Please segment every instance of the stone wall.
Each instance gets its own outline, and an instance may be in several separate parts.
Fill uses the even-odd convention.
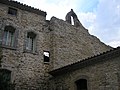
[[[108,46],[101,42],[98,38],[94,36],[89,34],[88,30],[81,26],[76,28],[75,26],[68,23],[62,20],[58,19],[54,17],[50,20],[51,37],[52,36],[51,40],[52,42],[52,50],[51,52],[53,56],[54,69],[64,66],[69,64],[83,59],[88,57],[93,56],[102,52],[109,50],[111,47]]]
[[[3,50],[3,56],[4,56],[2,60],[2,68],[12,71],[11,76],[11,82],[15,84],[16,88],[16,90],[34,90],[38,89],[43,90],[46,88],[45,83],[46,85],[46,80],[48,76],[45,72],[48,71],[50,63],[45,64],[43,58],[43,51],[49,51],[50,49],[50,42],[49,44],[50,38],[50,34],[47,28],[48,28],[46,21],[46,17],[41,16],[36,14],[21,10],[16,8],[18,13],[17,12],[17,16],[9,15],[8,12],[8,6],[1,4],[0,5],[0,27],[1,31],[5,29],[3,28],[7,25],[10,25],[14,27],[17,31],[18,32],[17,41],[17,48],[15,49],[4,47]],[[27,34],[26,32],[28,31],[32,31],[37,34],[37,51],[35,54],[26,52],[24,51],[26,35]]]
[[[96,37],[89,34],[87,29],[85,29],[81,24],[81,26],[76,28],[76,27],[62,20],[58,19],[54,17],[49,21],[46,21],[46,17],[20,9],[14,7],[13,8],[17,9],[17,15],[15,16],[8,14],[8,7],[12,7],[12,6],[7,5],[3,4],[0,3],[0,37],[2,36],[1,32],[3,31],[6,25],[10,25],[14,27],[16,29],[17,33],[16,42],[17,47],[13,49],[14,48],[3,47],[3,51],[2,66],[1,68],[6,69],[12,71],[11,76],[11,82],[16,85],[15,86],[16,90],[37,90],[35,89],[42,90],[47,90],[48,88],[48,81],[49,77],[51,77],[47,72],[56,68],[60,68],[61,67],[75,62],[79,60],[81,60],[90,56],[93,56],[102,52],[109,50],[111,47],[108,46],[104,44],[98,39]],[[25,45],[26,35],[28,31],[32,31],[37,35],[36,40],[37,52],[35,53],[30,53],[25,51]],[[43,56],[43,51],[50,51],[50,62],[48,63],[44,63]]]
[[[55,77],[51,78],[50,84],[51,88],[50,90],[77,90],[76,87],[75,81],[79,80],[80,79],[86,79],[87,81],[87,90],[119,90],[120,88],[120,78],[119,80],[120,76],[120,69],[119,64],[120,66],[120,55],[119,57],[103,59],[103,62],[101,62],[94,64],[96,63],[87,66],[83,68],[80,68],[73,71],[67,71],[63,74],[59,74],[58,76],[53,76]]]

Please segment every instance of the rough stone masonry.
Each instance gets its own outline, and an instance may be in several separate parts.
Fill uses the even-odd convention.
[[[111,49],[111,47],[106,45],[100,41],[96,36],[90,35],[87,29],[82,26],[84,25],[81,24],[73,10],[69,12],[71,13],[65,17],[69,18],[69,19],[65,21],[52,16],[51,20],[46,20],[46,12],[36,9],[26,5],[24,5],[18,2],[9,0],[0,0],[0,41],[2,46],[3,52],[3,56],[1,65],[0,69],[6,69],[10,71],[11,71],[11,80],[10,82],[15,85],[15,90],[50,90],[49,82],[50,82],[52,77],[48,72],[65,66],[76,62],[81,60],[101,53]],[[3,43],[6,42],[4,39],[5,32],[10,33],[12,32],[5,30],[6,27],[12,27],[15,29],[14,32],[15,38],[14,42],[16,46],[14,47],[8,45]],[[30,33],[34,33],[35,35],[34,42],[35,42],[34,46],[35,50],[31,51],[27,50],[26,45],[31,41],[28,41],[29,32]],[[44,52],[47,51],[50,53],[50,58],[49,62],[45,62],[44,59]],[[70,21],[72,16],[74,19],[74,24],[76,25],[71,25],[68,21]],[[8,13],[9,9],[11,9],[15,12],[11,14],[9,13]],[[13,15],[16,11],[17,15]],[[88,69],[86,67],[86,73]],[[11,36],[7,35],[5,35],[9,37]],[[64,89],[65,90],[70,90],[68,89]],[[63,90],[63,89],[59,89],[59,90]],[[33,44],[32,42],[31,47]],[[7,40],[6,37],[5,40]],[[29,45],[30,47],[30,42]]]

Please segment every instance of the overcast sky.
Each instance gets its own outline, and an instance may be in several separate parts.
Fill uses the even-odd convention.
[[[77,14],[79,19],[83,25],[83,26],[87,28],[91,34],[97,36],[100,40],[108,45],[115,47],[120,46],[120,0],[16,0],[18,1],[28,5],[32,6],[36,8],[38,8],[46,12],[47,12],[47,17],[48,21],[52,16],[58,17],[57,18],[65,20],[65,16],[67,12],[69,12],[71,8],[73,9],[76,14]]]

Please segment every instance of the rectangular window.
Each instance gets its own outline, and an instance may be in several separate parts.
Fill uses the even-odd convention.
[[[3,44],[9,46],[13,47],[14,45],[14,32],[8,31],[4,31],[3,42]]]
[[[50,60],[50,55],[49,51],[44,51],[44,62],[49,62]]]
[[[29,32],[27,33],[26,46],[26,50],[31,52],[35,52],[36,51],[35,47],[36,49],[36,34],[32,33],[34,32]]]
[[[16,9],[9,7],[8,10],[8,14],[15,15],[17,15],[17,9]]]
[[[10,89],[10,85],[11,77],[11,71],[4,69],[0,69],[0,90],[12,90],[14,89]]]
[[[26,49],[32,51],[36,50],[34,49],[35,47],[35,42],[34,38],[32,38],[28,36],[27,39]]]
[[[16,49],[17,44],[16,46],[17,43],[17,32],[15,31],[17,31],[13,26],[7,25],[9,26],[5,26],[3,31],[2,29],[0,32],[1,33],[0,38],[0,43],[2,46],[2,47],[10,49]]]

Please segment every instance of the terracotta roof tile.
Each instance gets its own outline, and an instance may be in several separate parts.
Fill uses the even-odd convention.
[[[63,73],[67,71],[68,72],[69,71],[76,70],[76,69],[85,67],[94,63],[97,63],[103,61],[103,59],[108,58],[115,57],[116,56],[120,56],[120,47],[116,47],[118,48],[114,48],[108,51],[101,53],[97,55],[96,55],[86,58],[74,63],[68,65],[57,69],[55,69],[49,72],[51,75],[55,76]]]

